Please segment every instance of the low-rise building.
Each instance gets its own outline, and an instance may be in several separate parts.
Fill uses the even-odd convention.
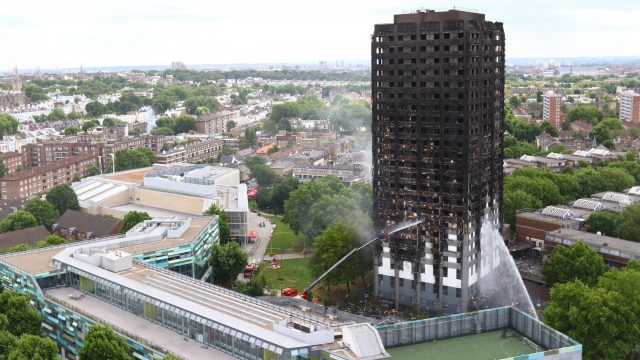
[[[16,151],[0,153],[0,158],[6,169],[6,174],[14,173],[24,168],[23,159],[22,154]]]
[[[42,225],[37,226],[0,234],[0,253],[9,248],[23,244],[33,248],[40,241],[44,240],[49,235],[49,231]]]
[[[62,237],[71,242],[81,241],[99,237],[117,234],[122,224],[121,220],[114,217],[109,217],[84,213],[76,210],[68,209],[53,225],[52,232]]]
[[[302,181],[306,181],[326,176],[336,176],[343,182],[350,184],[359,179],[360,175],[358,171],[354,167],[344,166],[324,166],[302,165],[296,165],[292,170],[292,175]]]
[[[28,168],[17,172],[6,175],[0,179],[0,189],[3,199],[13,200],[27,198],[49,191],[53,186],[64,183],[71,183],[75,174],[86,175],[89,167],[95,164],[97,159],[97,155],[85,154],[62,160],[54,161],[42,166]]]
[[[227,111],[222,111],[204,115],[198,118],[196,122],[196,128],[198,132],[209,135],[220,134],[227,132],[227,124],[231,121],[235,121],[238,115],[237,112]]]
[[[578,242],[582,242],[599,253],[610,266],[621,267],[625,266],[630,260],[640,261],[640,243],[624,240],[617,238],[591,233],[574,229],[563,228],[547,232],[545,239],[545,246],[552,248],[559,245],[570,246]]]
[[[73,185],[83,212],[99,215],[109,215],[121,219],[130,211],[143,211],[154,217],[178,216],[185,217],[202,217],[204,212],[214,204],[227,213],[231,237],[241,242],[247,241],[249,232],[247,222],[249,210],[246,185],[240,183],[240,170],[232,168],[216,167],[204,165],[174,164],[169,166],[158,166],[91,177]]]
[[[224,143],[221,139],[206,139],[208,140],[201,141],[178,147],[178,148],[160,152],[156,155],[158,164],[189,163],[207,160],[207,159],[215,157],[223,147]]]

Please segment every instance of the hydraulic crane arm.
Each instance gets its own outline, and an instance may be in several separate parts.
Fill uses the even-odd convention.
[[[347,260],[350,256],[359,251],[365,248],[376,241],[382,238],[394,233],[419,224],[425,220],[414,220],[416,221],[407,222],[399,224],[389,228],[384,229],[380,234],[361,246],[353,249],[329,268],[319,277],[308,285],[302,292],[303,296],[309,292],[312,289],[330,273],[342,263]]]

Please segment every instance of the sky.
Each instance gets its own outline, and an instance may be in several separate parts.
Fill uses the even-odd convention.
[[[536,57],[542,58],[616,56],[640,56],[640,1],[636,0],[510,0],[436,0],[426,1],[404,0],[327,0],[315,1],[295,0],[125,0],[94,1],[90,0],[19,0],[3,2],[0,17],[0,71],[14,68],[32,69],[38,66],[43,69],[86,67],[153,65],[168,65],[174,60],[188,64],[318,63],[322,59],[333,65],[336,61],[368,60],[370,53],[370,38],[375,23],[393,23],[393,15],[425,8],[443,10],[455,7],[485,13],[487,20],[504,22],[507,58]]]

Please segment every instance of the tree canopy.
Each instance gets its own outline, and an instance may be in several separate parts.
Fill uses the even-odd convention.
[[[4,233],[28,228],[32,227],[37,225],[37,221],[35,217],[29,212],[25,210],[18,210],[8,215],[5,219],[0,222],[0,232]]]
[[[249,168],[251,175],[261,187],[270,185],[274,182],[277,177],[277,174],[266,163],[265,159],[259,156],[253,156],[246,159],[245,162]]]
[[[44,225],[47,229],[51,231],[53,225],[60,215],[54,206],[50,202],[42,200],[38,198],[33,198],[28,201],[25,205],[24,209],[33,215],[39,225]]]
[[[129,211],[123,218],[122,226],[119,233],[125,233],[139,223],[145,220],[152,220],[151,216],[146,212],[133,211]]]
[[[607,271],[607,267],[602,258],[597,252],[580,241],[569,247],[557,245],[552,254],[543,264],[542,273],[547,284],[551,286],[557,283],[566,283],[575,280],[579,280],[588,285],[594,285],[599,277]]]
[[[99,325],[92,325],[89,330],[84,340],[84,343],[78,354],[81,360],[132,360],[133,358],[130,354],[130,349],[125,340],[114,332],[111,327],[107,327]]]
[[[640,337],[640,329],[636,326],[640,319],[640,265],[631,260],[623,270],[612,269],[603,274],[593,286],[588,286],[579,280],[555,285],[551,290],[550,299],[544,313],[545,322],[554,328],[583,344],[583,359],[619,359],[628,358]]]
[[[358,233],[352,228],[341,222],[336,222],[325,229],[314,241],[314,249],[313,254],[312,269],[315,276],[321,275],[354,248],[360,245],[359,240]],[[357,275],[361,275],[369,269],[365,264],[360,254],[354,254],[328,275],[322,280],[330,287],[337,284],[346,283],[348,287],[350,282]]]
[[[230,230],[228,222],[228,218],[227,214],[224,210],[219,208],[213,203],[204,213],[203,215],[209,215],[207,216],[218,215],[218,222],[220,237],[220,242],[225,243],[229,240]]]
[[[151,149],[142,147],[131,149],[122,149],[117,151],[115,155],[115,165],[116,171],[121,171],[151,166],[151,165],[155,163],[156,157]]]
[[[15,344],[7,356],[7,360],[54,360],[59,359],[58,354],[58,345],[51,339],[29,334],[25,334],[16,340]]]
[[[59,214],[63,214],[68,209],[79,210],[80,208],[77,196],[74,191],[69,185],[65,184],[56,185],[47,193],[46,198],[47,201],[52,204]]]
[[[210,265],[211,265],[213,272],[213,278],[215,283],[223,285],[231,286],[235,280],[247,264],[247,255],[242,249],[237,242],[229,242],[223,245],[214,244],[211,249]]]

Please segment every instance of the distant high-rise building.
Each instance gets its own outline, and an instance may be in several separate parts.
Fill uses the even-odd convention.
[[[187,69],[186,65],[182,62],[172,62],[171,67],[172,65],[172,70],[183,70]]]
[[[492,216],[497,223],[502,203],[503,163],[505,39],[502,23],[486,21],[483,14],[454,10],[442,12],[427,10],[414,13],[395,15],[393,24],[376,24],[372,38],[373,156],[373,183],[374,225],[379,230],[406,220],[425,219],[424,223],[386,238],[376,250],[375,273],[375,296],[397,306],[417,306],[423,309],[440,309],[448,313],[467,311],[471,301],[478,291],[478,281],[483,270],[480,258],[481,228],[485,216]]]
[[[561,110],[562,102],[562,95],[554,94],[551,90],[544,95],[543,100],[543,120],[549,122],[553,126],[560,129],[562,124],[563,118]]]
[[[620,119],[623,124],[634,126],[640,126],[640,95],[632,91],[626,91],[621,94],[620,109]]]
[[[18,92],[22,91],[22,81],[18,71],[17,65],[15,68],[14,66],[14,76],[12,85],[13,91]]]

